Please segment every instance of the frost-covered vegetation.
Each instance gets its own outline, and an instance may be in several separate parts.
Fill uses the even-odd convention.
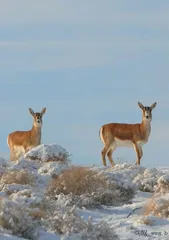
[[[144,210],[144,214],[147,215],[153,214],[154,215],[160,217],[169,218],[169,174],[165,174],[159,178],[155,187],[155,189],[154,193],[152,197],[146,204]]]
[[[39,239],[47,240],[54,239],[74,240],[131,239],[136,239],[134,235],[128,238],[122,234],[125,225],[121,225],[118,221],[121,215],[125,219],[128,230],[132,235],[135,225],[139,226],[143,225],[152,226],[157,225],[157,218],[162,217],[169,218],[169,198],[168,194],[169,186],[169,176],[167,173],[154,168],[148,169],[142,166],[138,166],[124,163],[115,165],[114,168],[101,166],[97,167],[93,167],[73,166],[70,159],[70,155],[65,149],[58,145],[53,144],[41,145],[33,149],[22,157],[19,161],[13,162],[8,162],[1,158],[0,159],[0,236],[10,235],[17,236],[19,238],[38,240]],[[128,219],[127,216],[136,206],[141,206],[143,211],[140,212],[141,216],[135,218],[134,222],[128,220],[135,216],[135,212]],[[138,200],[142,194],[148,197],[149,201],[146,199],[139,201]]]
[[[135,191],[130,187],[126,187],[122,186],[108,177],[103,173],[99,173],[95,170],[90,168],[82,167],[72,167],[65,170],[58,176],[52,180],[48,187],[47,194],[51,199],[58,200],[62,206],[63,204],[70,205],[75,205],[79,207],[91,207],[103,205],[107,205],[112,206],[119,205],[123,203],[127,203],[131,200],[134,195]]]

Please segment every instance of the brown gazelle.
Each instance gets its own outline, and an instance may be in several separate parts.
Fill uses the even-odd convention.
[[[43,108],[41,112],[38,112],[34,113],[34,112],[30,107],[29,110],[30,113],[33,117],[33,125],[31,130],[27,131],[16,131],[9,134],[7,139],[7,143],[9,147],[10,151],[10,160],[18,160],[20,156],[24,153],[25,153],[31,149],[41,144],[41,133],[42,123],[42,118],[46,110],[46,108]]]
[[[154,103],[150,106],[144,106],[139,102],[138,101],[138,105],[142,110],[142,121],[143,122],[134,124],[120,123],[110,123],[103,125],[100,129],[100,137],[102,141],[104,144],[104,148],[101,153],[102,153],[102,161],[104,166],[106,166],[106,154],[112,166],[115,164],[113,160],[112,155],[116,148],[120,146],[129,147],[133,147],[137,155],[137,159],[136,164],[140,165],[140,159],[142,158],[143,154],[142,148],[143,144],[147,143],[151,131],[152,109],[154,109],[157,103],[156,102]]]

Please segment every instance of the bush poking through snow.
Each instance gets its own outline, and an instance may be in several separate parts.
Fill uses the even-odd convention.
[[[26,184],[30,185],[33,185],[35,181],[34,177],[30,173],[25,170],[10,170],[8,171],[3,173],[3,175],[1,177],[0,184],[17,184],[28,185]]]
[[[146,225],[153,226],[154,223],[153,222],[149,216],[143,216],[139,218],[137,222],[138,223],[145,224]]]
[[[87,168],[83,167],[72,167],[63,171],[59,176],[54,179],[49,187],[49,191],[54,192],[52,191],[56,191],[56,193],[62,193],[66,195],[71,193],[75,195],[79,195],[87,193],[91,193],[95,191],[96,189],[101,188],[101,187],[106,188],[107,184],[105,178],[98,175],[93,171]]]
[[[155,191],[153,195],[153,198],[148,201],[144,208],[144,215],[148,215],[152,214],[156,216],[161,217],[168,218],[169,216],[169,178],[169,174],[166,174],[162,176],[157,180],[157,184],[155,187]]]
[[[103,222],[99,222],[96,224],[94,224],[90,221],[92,220],[88,220],[87,224],[86,222],[86,227],[80,233],[72,235],[73,236],[68,237],[68,240],[72,240],[76,239],[81,240],[119,240],[119,238],[117,234],[115,233],[114,229],[109,227],[109,226],[106,222],[102,221]]]
[[[149,215],[151,214],[155,216],[160,217],[168,218],[169,216],[169,195],[168,193],[165,197],[153,198],[148,201],[144,208],[144,215]]]
[[[0,224],[2,227],[11,231],[11,233],[24,238],[33,240],[37,238],[37,231],[36,233],[37,226],[36,222],[31,218],[25,210],[25,208],[20,206],[13,202],[5,200],[6,201],[1,200],[0,205]]]
[[[77,233],[81,231],[85,228],[86,225],[84,220],[82,218],[75,214],[74,208],[70,209],[67,209],[66,207],[64,214],[63,211],[55,211],[51,217],[47,220],[48,224],[49,224],[50,230],[57,232],[55,233],[70,235],[74,233]]]
[[[137,186],[139,190],[145,192],[149,192],[153,193],[155,191],[155,187],[157,183],[158,178],[161,177],[161,176],[163,173],[155,168],[151,168],[153,169],[144,169],[146,170],[142,173],[137,174],[134,178],[133,181]]]
[[[39,220],[44,219],[46,215],[45,211],[41,209],[37,208],[33,208],[35,209],[30,209],[29,212],[29,216],[33,217],[32,218],[32,219]]]
[[[154,195],[156,196],[160,196],[164,195],[169,192],[169,174],[166,174],[162,176],[158,179],[157,184],[155,188],[155,192]]]
[[[105,222],[103,221],[96,224],[91,224],[93,223],[89,220],[87,223],[87,227],[79,234],[80,238],[80,239],[85,240],[90,240],[88,239],[95,240],[119,240],[119,238],[117,234],[115,233],[114,229],[109,227],[109,225]],[[73,240],[73,238],[71,239]]]
[[[102,222],[95,224],[93,224],[91,219],[87,220],[89,221],[84,221],[81,217],[76,214],[76,210],[75,207],[71,208],[72,209],[65,208],[64,213],[62,209],[62,212],[57,211],[52,214],[54,215],[50,217],[47,221],[50,227],[50,230],[55,231],[56,233],[68,235],[70,237],[67,239],[74,239],[89,240],[89,239],[94,240],[113,240],[111,239],[117,240],[119,239],[117,235],[115,234],[114,229],[110,228],[106,222]]]
[[[75,204],[80,207],[82,206],[89,207],[96,205],[118,205],[123,202],[129,202],[134,195],[134,191],[130,188],[126,189],[127,188],[120,187],[113,182],[108,181],[104,175],[85,167],[72,167],[63,171],[61,175],[52,180],[48,187],[47,191],[47,195],[51,198],[55,200],[62,198],[61,202],[67,205],[73,205]]]

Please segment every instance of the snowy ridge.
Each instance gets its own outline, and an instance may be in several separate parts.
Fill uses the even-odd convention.
[[[105,176],[106,181],[112,184],[115,188],[110,191],[101,189],[102,193],[110,197],[110,192],[118,196],[121,191],[127,194],[130,190],[130,197],[129,202],[121,202],[121,205],[114,202],[108,206],[100,204],[100,206],[91,208],[81,203],[81,205],[76,204],[76,197],[71,194],[66,195],[57,193],[52,200],[47,193],[47,189],[50,183],[64,172],[72,167],[70,159],[70,154],[63,148],[56,144],[50,144],[48,145],[41,145],[25,154],[19,161],[13,162],[7,162],[2,158],[0,158],[0,224],[0,239],[6,239],[17,240],[21,239],[46,240],[81,240],[85,239],[100,240],[105,239],[109,240],[114,239],[146,239],[165,239],[169,239],[169,223],[167,210],[162,207],[168,203],[169,207],[169,169],[165,168],[166,170],[153,168],[148,169],[142,166],[131,165],[126,163],[118,164],[113,168],[100,166],[91,168],[95,175],[101,179]],[[85,193],[78,198],[86,202],[91,200],[92,194]],[[148,207],[148,211],[144,208],[150,200],[151,202]],[[145,214],[146,210],[149,214]],[[108,202],[111,203],[111,198]]]

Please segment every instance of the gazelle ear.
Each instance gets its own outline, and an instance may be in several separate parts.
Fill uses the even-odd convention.
[[[140,102],[138,102],[138,106],[143,110],[144,108],[143,104]]]
[[[43,115],[46,111],[46,107],[44,107],[41,112],[42,117]]]
[[[155,102],[151,105],[150,109],[151,107],[151,110],[155,108],[157,104],[157,102]]]
[[[30,108],[29,107],[29,111],[32,116],[34,116],[34,111]]]

